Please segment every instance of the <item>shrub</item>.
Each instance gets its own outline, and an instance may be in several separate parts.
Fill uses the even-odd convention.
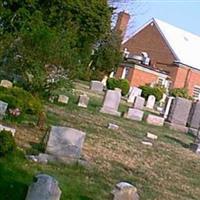
[[[170,89],[169,94],[172,96],[177,97],[181,97],[189,99],[187,98],[189,98],[188,91],[186,88],[173,88],[175,89]]]
[[[107,88],[113,90],[116,88],[120,88],[122,91],[122,95],[124,96],[128,93],[129,89],[129,84],[128,80],[124,79],[120,79],[110,78],[107,80]]]
[[[42,105],[39,99],[27,91],[21,88],[16,87],[10,88],[4,88],[0,87],[0,100],[4,101],[8,103],[8,108],[11,109],[19,108],[20,111],[24,113],[38,114],[42,109]]]
[[[13,152],[16,148],[15,140],[14,139],[11,132],[9,131],[2,130],[4,131],[0,131],[0,156],[4,156],[8,154],[9,153]]]
[[[142,89],[142,97],[144,97],[147,101],[148,96],[150,95],[154,95],[156,99],[156,101],[160,101],[162,99],[164,91],[165,91],[164,88],[160,87],[162,86],[151,87],[148,85],[144,85],[146,86],[140,86],[140,89]]]

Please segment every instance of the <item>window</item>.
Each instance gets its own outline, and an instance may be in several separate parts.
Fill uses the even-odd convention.
[[[159,77],[157,82],[159,86],[160,85],[164,85],[165,79]]]
[[[199,99],[200,93],[200,86],[195,85],[193,89],[193,98],[198,99]]]

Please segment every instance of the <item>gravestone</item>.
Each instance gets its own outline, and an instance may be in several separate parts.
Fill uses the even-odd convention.
[[[119,129],[119,126],[115,124],[111,123],[108,124],[108,129],[117,130]]]
[[[52,126],[49,136],[48,142],[47,143],[46,152],[52,155],[61,160],[64,160],[70,157],[71,158],[80,158],[81,154],[81,150],[84,142],[85,136],[86,134],[83,132],[72,128],[56,126]]]
[[[4,114],[5,115],[8,105],[9,104],[0,100],[0,119],[3,118]]]
[[[80,107],[87,108],[89,101],[89,97],[85,94],[81,95],[80,94],[78,105]]]
[[[59,189],[58,183],[54,178],[48,175],[44,174],[40,174],[35,177],[36,179],[29,187],[27,195],[25,200],[60,200],[61,192],[60,187]]]
[[[136,109],[143,110],[145,102],[145,99],[143,97],[137,96],[135,99],[134,104],[133,102],[133,107]]]
[[[0,86],[7,88],[12,88],[13,87],[13,83],[7,80],[1,80]]]
[[[58,100],[59,103],[67,104],[69,100],[69,97],[68,97],[64,95],[59,95]]]
[[[4,130],[6,131],[10,131],[11,132],[13,137],[15,136],[16,129],[5,126],[0,124],[0,132]]]
[[[188,121],[188,125],[190,128],[198,130],[200,126],[200,102],[193,102],[192,105],[189,116]]]
[[[117,184],[116,184],[115,188],[112,192],[113,198],[113,200],[139,200],[139,196],[137,190],[138,189],[134,186],[126,182],[121,182]]]
[[[90,89],[93,91],[102,92],[104,87],[104,84],[102,82],[93,80],[92,82],[91,80]]]
[[[104,87],[106,87],[108,78],[108,76],[104,76],[104,77],[101,82],[102,83]]]
[[[169,114],[167,120],[168,122],[179,125],[186,126],[186,125],[190,111],[192,103],[190,100],[178,97],[174,99],[173,98],[172,104],[170,108]]]
[[[163,126],[164,124],[164,118],[162,117],[151,114],[149,114],[146,119],[146,122],[149,124],[157,126]]]
[[[156,99],[154,95],[149,95],[147,100],[146,107],[146,108],[153,109],[155,104]]]
[[[128,111],[129,112],[125,115],[125,119],[126,118],[138,121],[142,121],[144,113],[144,112],[138,109],[133,108],[129,108]]]
[[[140,88],[134,87],[133,87],[130,92],[127,102],[132,103],[134,102],[135,98],[135,97],[140,96],[141,96],[142,90]]]
[[[168,116],[170,109],[170,108],[172,104],[172,102],[175,97],[169,96],[170,97],[166,97],[166,101],[164,109],[163,117],[166,119]]]
[[[149,132],[148,131],[146,137],[149,139],[153,140],[157,140],[158,138],[158,136]]]
[[[106,94],[104,98],[103,106],[100,110],[100,112],[109,114],[113,115],[120,116],[121,114],[118,110],[121,98],[121,91],[117,90],[107,90]]]

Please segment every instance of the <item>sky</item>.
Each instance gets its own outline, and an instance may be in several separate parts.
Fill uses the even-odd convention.
[[[118,12],[124,10],[130,14],[131,18],[129,23],[129,27],[127,31],[127,37],[131,35],[135,30],[144,24],[152,18],[156,18],[171,24],[200,36],[200,0],[124,0],[118,1],[120,0],[115,0],[112,4],[119,8],[115,11]]]

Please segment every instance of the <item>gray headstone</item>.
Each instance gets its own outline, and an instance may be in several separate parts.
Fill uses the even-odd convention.
[[[79,99],[78,106],[81,107],[87,108],[89,102],[89,98],[85,93],[84,95],[80,95]]]
[[[122,113],[118,112],[118,108],[120,103],[121,97],[121,92],[118,90],[107,90],[106,94],[104,98],[103,106],[100,111],[100,112],[105,113],[107,113],[113,115],[120,116],[121,114]]]
[[[85,136],[86,134],[83,132],[72,128],[56,126],[52,126],[49,137],[48,144],[47,142],[46,152],[62,160],[69,157],[74,158],[80,158],[81,154],[81,150],[84,142]]]
[[[149,95],[149,96],[147,100],[146,107],[150,109],[153,109],[155,104],[156,99],[154,95]]]
[[[145,99],[143,97],[137,96],[135,99],[134,104],[133,102],[133,107],[136,109],[143,110],[145,102]]]
[[[60,187],[59,189],[58,183],[54,178],[48,175],[44,174],[40,174],[36,176],[36,181],[32,183],[29,187],[28,192],[26,198],[26,200],[60,200],[61,192]]]
[[[170,108],[169,114],[167,120],[168,121],[171,123],[180,125],[185,126],[186,126],[188,119],[190,111],[190,110],[192,103],[190,100],[178,97],[174,99],[173,98],[172,104]]]
[[[137,192],[137,188],[134,186],[128,183],[124,182],[119,182],[121,183],[116,184],[115,189],[112,191],[113,197],[114,195],[113,200],[139,200],[139,196]]]
[[[1,118],[5,115],[8,105],[9,104],[0,100],[0,118]]]
[[[128,111],[128,112],[125,117],[129,119],[135,120],[138,121],[142,121],[144,113],[144,112],[138,109],[133,108],[129,108]]]
[[[188,121],[188,126],[191,128],[198,129],[200,126],[200,102],[196,102],[192,103],[192,105],[189,116]]]
[[[157,126],[163,126],[164,124],[164,118],[162,117],[151,114],[150,113],[147,117],[146,122],[149,124]]]
[[[142,90],[140,88],[134,87],[132,88],[131,88],[129,96],[127,102],[132,103],[134,102],[135,98],[135,97],[140,96],[141,96]]]
[[[103,91],[104,85],[102,82],[98,81],[91,81],[90,88],[92,91],[102,92]]]

